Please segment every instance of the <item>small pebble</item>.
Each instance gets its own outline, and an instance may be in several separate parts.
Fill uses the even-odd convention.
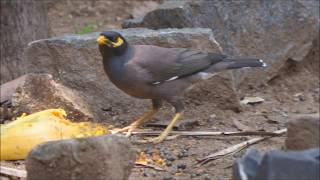
[[[171,152],[166,148],[160,148],[160,155],[166,159],[166,160],[170,161],[174,161],[175,159]]]
[[[175,157],[171,155],[166,156],[164,157],[169,161],[174,161],[175,159]]]
[[[194,178],[198,176],[196,173],[192,173],[191,176],[191,178]]]
[[[172,166],[172,161],[170,161],[166,160],[165,162],[166,166],[170,166],[168,167]]]
[[[187,165],[186,167],[186,164],[179,164],[178,163],[177,168],[182,170],[186,169]]]
[[[145,172],[143,172],[143,176],[146,177],[148,177],[148,174]]]
[[[304,96],[299,96],[299,100],[302,101],[306,101],[306,97]]]
[[[171,175],[164,175],[166,176],[162,179],[165,180],[175,180],[175,178]]]
[[[216,114],[212,114],[208,117],[211,119],[214,119],[218,116]]]
[[[306,98],[304,94],[302,93],[298,93],[294,95],[296,101],[306,101]]]
[[[151,155],[153,152],[152,148],[149,147],[144,150],[145,154]]]
[[[205,174],[204,176],[204,180],[212,180],[211,176],[209,174]]]
[[[188,157],[189,155],[189,149],[187,148],[185,148],[181,150],[181,153],[180,151],[178,155],[177,155],[179,159],[183,158],[184,157]]]
[[[201,173],[192,173],[191,176],[191,178],[195,178],[201,176]]]
[[[167,149],[163,147],[161,148],[160,149],[160,155],[166,159],[168,161],[174,161],[175,159],[174,155]]]
[[[112,121],[118,121],[119,120],[119,116],[117,115],[116,115],[112,117]]]
[[[172,170],[171,174],[173,174],[173,175],[177,173],[181,172],[180,169],[176,168],[178,167],[173,167]]]

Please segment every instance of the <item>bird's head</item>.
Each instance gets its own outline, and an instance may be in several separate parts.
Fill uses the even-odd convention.
[[[119,33],[114,31],[106,31],[101,33],[100,32],[99,38],[98,36],[97,40],[101,53],[108,53],[119,54],[123,53],[126,49],[127,45],[127,43],[123,36]]]

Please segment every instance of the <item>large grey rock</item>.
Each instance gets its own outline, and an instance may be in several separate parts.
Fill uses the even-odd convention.
[[[44,72],[52,74],[61,83],[70,88],[79,92],[84,98],[89,110],[93,115],[96,120],[110,120],[115,115],[121,114],[120,118],[128,120],[132,119],[151,106],[150,101],[143,101],[130,97],[115,87],[108,79],[102,67],[102,58],[98,50],[96,39],[99,33],[95,33],[84,35],[72,35],[37,41],[30,43],[26,53],[29,63],[26,68],[30,72]],[[145,29],[127,29],[118,31],[124,35],[131,44],[149,44],[167,47],[180,47],[203,50],[213,52],[221,52],[221,48],[214,38],[210,29],[196,28],[191,29],[187,28],[185,29],[165,29],[156,31]],[[218,108],[227,109],[238,109],[239,105],[236,92],[234,90],[232,78],[229,73],[225,73],[217,76],[206,82],[200,83],[198,87],[192,90],[189,94],[188,104],[199,104],[197,101],[201,100],[202,103],[210,102],[216,102]],[[108,109],[107,114],[101,109]],[[129,112],[132,108],[136,112]]]
[[[320,119],[319,114],[313,114],[309,115],[301,115],[297,117],[288,123],[288,128],[287,137],[285,141],[286,147],[287,149],[292,150],[303,150],[311,148],[319,147],[320,145]]]
[[[11,101],[14,108],[16,114],[20,114],[25,113],[29,114],[37,112],[43,110],[54,108],[63,108],[68,114],[68,118],[77,121],[91,120],[93,117],[87,104],[78,92],[54,81],[52,75],[48,74],[37,74],[31,73],[23,76],[15,80],[5,83],[0,88],[6,90],[11,88],[12,94]]]
[[[212,1],[200,0],[198,1],[166,1],[156,9],[139,18],[125,21],[122,27],[144,27],[152,29],[169,28],[200,27],[211,28],[217,41],[223,49],[226,54],[238,56],[245,56],[258,57],[265,60],[269,66],[262,74],[260,70],[241,70],[235,71],[234,76],[238,84],[242,82],[259,84],[274,77],[288,59],[300,61],[305,57],[311,48],[313,39],[318,38],[319,26],[319,1],[292,0],[272,1],[268,0],[254,1],[226,1],[214,0]]]
[[[320,174],[319,170],[320,166],[320,148],[316,148],[303,151],[291,151],[283,152],[285,151],[276,150],[270,151],[263,154],[255,149],[249,149],[244,156],[237,160],[233,166],[233,180],[257,180],[261,179],[266,180],[272,180],[276,179],[281,180],[299,180],[303,179],[310,180],[317,180],[320,178]]]
[[[105,136],[101,136],[79,139],[74,139],[49,142],[39,145],[32,150],[26,159],[27,179],[32,180],[78,180],[92,179],[97,180],[123,180],[128,179],[135,162],[136,156],[135,152],[126,138],[113,135],[109,135]]]

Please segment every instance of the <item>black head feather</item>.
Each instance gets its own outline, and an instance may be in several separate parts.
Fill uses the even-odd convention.
[[[105,56],[116,56],[124,54],[127,49],[128,44],[123,36],[119,33],[115,31],[104,31],[106,32],[101,32],[99,38],[98,37],[99,48],[100,52]],[[101,41],[99,39],[103,39],[101,44]]]

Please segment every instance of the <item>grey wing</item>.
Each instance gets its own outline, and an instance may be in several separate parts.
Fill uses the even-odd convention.
[[[137,53],[133,59],[133,63],[148,72],[148,83],[157,84],[168,81],[191,75],[198,72],[202,71],[206,69],[216,62],[214,61],[220,61],[223,55],[213,54],[200,51],[187,49],[177,48],[162,48],[154,46],[146,46],[139,48],[145,50],[144,53],[140,53],[138,48]]]

